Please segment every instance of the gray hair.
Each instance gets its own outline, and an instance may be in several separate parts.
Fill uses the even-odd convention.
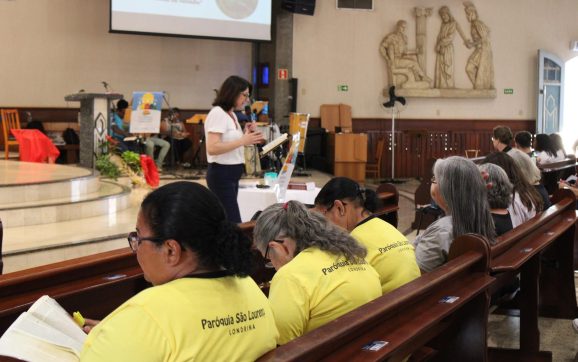
[[[445,159],[438,159],[435,164],[433,172],[438,184],[441,195],[448,207],[448,211],[452,218],[453,230],[453,237],[456,238],[467,233],[476,233],[486,237],[492,244],[495,240],[495,227],[489,209],[486,186],[478,168],[471,160],[456,156],[452,156]]]
[[[531,185],[535,185],[540,182],[541,177],[541,173],[535,162],[525,153],[515,148],[513,148],[506,153],[512,158],[518,166],[521,172],[520,173],[525,180]]]
[[[488,175],[488,179],[486,181],[490,186],[488,188],[488,201],[491,208],[500,209],[507,209],[512,202],[513,186],[509,180],[508,176],[504,170],[499,166],[489,163],[478,166],[481,171],[485,171]]]
[[[258,218],[253,233],[255,246],[263,253],[269,242],[282,236],[291,237],[296,243],[295,255],[310,247],[315,247],[339,256],[343,256],[347,261],[358,261],[366,256],[367,250],[344,230],[334,225],[318,212],[308,210],[303,204],[297,201],[290,201],[285,204],[274,204],[265,209]]]

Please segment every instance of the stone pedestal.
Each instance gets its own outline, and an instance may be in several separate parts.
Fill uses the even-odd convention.
[[[112,116],[111,111],[111,101],[123,98],[123,94],[87,93],[78,93],[65,96],[66,102],[76,101],[80,101],[80,112],[79,116],[80,128],[80,132],[79,136],[80,140],[80,166],[88,168],[94,168],[95,158],[100,153],[99,144],[105,142]]]

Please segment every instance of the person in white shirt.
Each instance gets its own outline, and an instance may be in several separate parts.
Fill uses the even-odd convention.
[[[234,109],[242,109],[250,96],[249,90],[250,86],[249,81],[237,76],[230,76],[224,82],[219,90],[213,106],[206,119],[204,127],[206,139],[206,146],[208,166],[207,177],[207,184],[210,190],[215,193],[225,208],[229,221],[240,223],[241,219],[237,200],[239,181],[244,170],[244,146],[262,143],[264,139],[262,133],[257,131],[254,123],[249,123],[243,131],[234,113]]]
[[[535,148],[537,159],[538,164],[540,165],[562,161],[566,158],[564,157],[563,153],[558,153],[555,147],[552,142],[551,138],[546,134],[537,134],[535,140]]]

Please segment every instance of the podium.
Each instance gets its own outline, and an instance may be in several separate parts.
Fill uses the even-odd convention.
[[[79,137],[80,141],[80,166],[88,168],[94,168],[95,158],[100,154],[99,144],[106,141],[106,136],[108,132],[111,118],[111,101],[123,98],[123,94],[109,93],[86,93],[82,92],[65,96],[66,102],[80,102],[80,111],[79,115],[80,131]]]
[[[367,159],[367,134],[341,133],[329,134],[327,155],[328,154],[333,165],[333,174],[337,176],[347,177],[364,184]]]

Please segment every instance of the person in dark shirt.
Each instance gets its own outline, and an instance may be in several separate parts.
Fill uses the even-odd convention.
[[[513,185],[510,182],[506,173],[501,167],[490,163],[479,165],[480,170],[488,188],[488,200],[490,207],[490,211],[495,225],[496,235],[499,236],[513,229],[512,220],[509,213],[508,208],[512,202]]]

